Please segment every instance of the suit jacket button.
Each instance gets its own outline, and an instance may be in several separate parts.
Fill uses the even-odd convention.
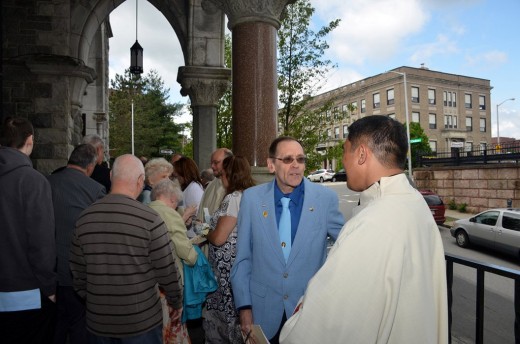
[[[288,273],[286,271],[283,275],[284,278],[287,278],[288,277]]]
[[[283,299],[284,297],[284,300],[286,300],[288,299],[288,295],[284,295]]]

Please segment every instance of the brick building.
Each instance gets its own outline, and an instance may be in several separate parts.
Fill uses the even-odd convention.
[[[358,118],[370,115],[386,115],[406,124],[404,83],[406,78],[409,122],[419,122],[429,139],[429,143],[433,151],[447,151],[455,147],[470,150],[479,148],[491,143],[491,118],[490,81],[483,79],[434,71],[425,67],[417,68],[403,66],[338,88],[328,92],[315,96],[308,106],[318,107],[329,101],[333,103],[331,110],[327,112],[322,130],[324,130],[328,139],[317,146],[317,150],[327,149],[346,137],[349,125]],[[347,109],[350,103],[356,109],[351,112]]]

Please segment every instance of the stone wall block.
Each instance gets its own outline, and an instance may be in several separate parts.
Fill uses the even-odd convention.
[[[497,198],[506,199],[506,200],[510,198],[513,199],[515,195],[515,191],[513,190],[496,190]]]
[[[52,120],[52,115],[49,113],[35,113],[37,114],[33,114],[29,115],[29,119],[35,128],[52,128],[53,125]]]
[[[52,143],[48,143],[44,144],[39,142],[35,138],[35,143],[33,151],[31,155],[31,159],[49,159],[53,157],[54,151],[54,146]]]
[[[35,131],[35,136],[36,144],[54,144],[61,143],[70,142],[69,138],[66,131],[61,129],[51,128],[43,129]]]
[[[462,171],[460,170],[453,170],[453,179],[462,179]]]
[[[489,198],[487,199],[493,198],[497,198],[497,192],[496,190],[482,189],[481,190],[477,190],[478,194],[478,196],[485,198]]]
[[[506,200],[500,199],[494,198],[496,199],[489,199],[488,206],[488,208],[503,208],[507,206]]]
[[[516,179],[518,180],[508,180],[507,183],[507,189],[518,190],[520,190],[520,180]]]
[[[484,179],[488,180],[493,179],[498,179],[497,173],[497,169],[479,169],[478,171],[479,175],[478,179]]]
[[[512,180],[515,179],[520,179],[520,170],[516,168],[505,168],[507,169],[502,169],[500,172],[500,179]]]
[[[27,84],[27,89],[30,96],[30,97],[37,98],[50,98],[52,95],[52,85],[53,84],[49,83],[35,82],[37,83],[33,83]]]
[[[453,181],[454,187],[459,188],[469,188],[470,184],[470,181],[468,180],[455,180]]]
[[[507,180],[492,180],[488,181],[488,188],[493,189],[501,190],[502,189],[507,189],[508,187],[508,185]]]
[[[462,170],[461,177],[461,179],[479,179],[479,171],[477,170]]]
[[[450,170],[446,170],[444,171],[433,171],[433,173],[432,175],[434,179],[453,179],[454,177],[454,171]]]
[[[34,112],[34,106],[32,102],[28,102],[21,101],[17,102],[16,103],[16,110],[15,110],[17,115],[27,115]]]
[[[476,180],[470,180],[469,183],[469,187],[475,189],[487,189],[488,187],[488,180],[484,179],[478,179]]]
[[[472,203],[471,205],[475,207],[481,208],[485,208],[488,206],[488,202],[489,204],[488,198],[474,198],[473,200],[472,198]]]

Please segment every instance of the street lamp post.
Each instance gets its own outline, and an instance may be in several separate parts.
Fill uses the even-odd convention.
[[[497,145],[500,146],[500,141],[499,124],[499,106],[508,101],[513,101],[516,99],[514,98],[509,98],[496,105],[497,124]]]
[[[399,72],[391,70],[387,72],[398,74],[402,76],[403,76],[404,97],[405,105],[405,113],[406,127],[408,146],[407,158],[408,160],[408,173],[411,180],[413,181],[412,166],[411,157],[411,153],[410,130],[410,126],[408,106],[407,86],[407,82],[406,73],[402,72]]]

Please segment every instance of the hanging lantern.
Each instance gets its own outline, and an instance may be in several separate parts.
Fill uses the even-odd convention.
[[[138,42],[138,0],[136,0],[136,40],[133,46],[130,48],[131,58],[130,73],[134,74],[139,76],[143,71],[143,49]]]
[[[139,75],[144,72],[143,71],[143,49],[136,39],[134,44],[130,49],[131,56],[131,60],[130,73],[137,75]]]

